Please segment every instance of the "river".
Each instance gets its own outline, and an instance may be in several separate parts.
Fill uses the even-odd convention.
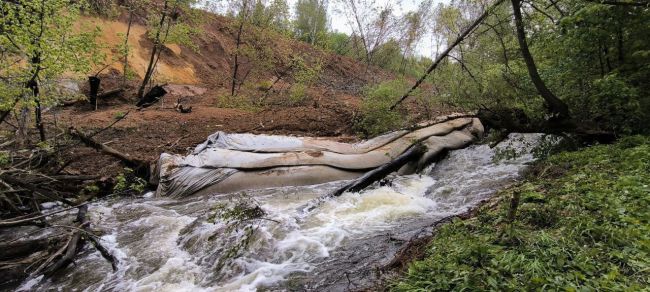
[[[305,187],[288,187],[191,197],[179,200],[149,197],[105,199],[92,204],[89,209],[89,218],[94,227],[102,230],[101,242],[120,260],[116,273],[95,249],[87,248],[63,276],[49,280],[38,278],[26,280],[19,289],[26,290],[34,289],[106,291],[207,291],[302,290],[337,291],[367,287],[376,283],[382,267],[391,261],[396,252],[415,236],[423,236],[430,232],[434,223],[448,216],[462,213],[490,197],[497,190],[515,181],[533,158],[529,153],[511,160],[496,162],[492,160],[496,149],[507,147],[521,148],[538,139],[540,135],[514,135],[493,149],[485,145],[476,145],[450,152],[446,158],[417,175],[394,176],[389,184],[373,186],[358,193],[345,193],[339,197],[328,199],[309,212],[303,207],[346,182],[337,182]],[[260,207],[261,218],[251,218],[237,224],[212,214],[244,205]]]

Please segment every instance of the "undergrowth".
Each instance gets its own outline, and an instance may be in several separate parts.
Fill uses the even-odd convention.
[[[402,114],[389,108],[398,100],[400,95],[405,92],[408,85],[404,79],[396,79],[369,86],[364,89],[363,98],[360,107],[361,116],[355,123],[354,127],[356,131],[367,137],[375,136],[403,126],[404,122],[404,118]]]
[[[430,244],[425,259],[413,263],[404,277],[390,287],[397,291],[463,290],[468,291],[528,291],[532,290],[573,291],[649,291],[650,280],[650,137],[635,136],[622,139],[618,144],[594,146],[580,151],[555,154],[534,167],[525,182],[498,193],[498,205],[483,206],[475,218],[463,221],[458,220],[441,228]]]

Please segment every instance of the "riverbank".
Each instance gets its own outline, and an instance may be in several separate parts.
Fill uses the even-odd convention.
[[[554,155],[534,166],[523,182],[498,193],[498,205],[484,205],[472,219],[457,220],[440,228],[428,247],[424,259],[414,262],[402,278],[390,286],[395,291],[431,290],[534,290],[541,289],[574,291],[583,290],[624,290],[637,291],[648,288],[650,275],[650,137],[633,136],[625,138],[613,145],[600,145],[573,152],[566,152]]]

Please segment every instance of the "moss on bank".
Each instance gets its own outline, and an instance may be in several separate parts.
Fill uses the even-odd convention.
[[[526,181],[499,193],[497,207],[483,207],[475,218],[463,221],[458,220],[441,228],[430,244],[425,259],[413,263],[404,277],[390,287],[396,291],[466,290],[502,290],[627,291],[650,290],[650,138],[636,136],[623,139],[616,144],[596,146],[579,151],[556,154],[535,166]]]

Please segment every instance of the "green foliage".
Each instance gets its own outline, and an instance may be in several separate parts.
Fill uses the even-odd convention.
[[[391,287],[398,291],[448,291],[452,290],[483,291],[543,290],[560,291],[641,291],[650,285],[650,215],[648,208],[650,202],[650,138],[640,136],[626,137],[616,144],[597,146],[575,152],[564,152],[553,156],[537,165],[527,181],[503,191],[498,195],[501,199],[496,207],[485,206],[479,210],[477,217],[463,221],[457,220],[440,228],[430,245],[426,258],[413,264],[403,279]],[[511,198],[520,198],[514,210],[511,206]],[[513,209],[515,216],[511,221]]]
[[[322,65],[319,59],[311,63],[313,64],[308,64],[302,56],[295,56],[290,60],[291,76],[294,82],[289,91],[289,98],[288,102],[292,105],[299,103],[305,99],[308,96],[307,91],[308,87],[319,78],[322,70]]]
[[[208,217],[207,221],[214,224],[223,224],[224,227],[219,229],[219,231],[208,238],[208,240],[213,241],[217,240],[219,245],[223,249],[220,253],[219,259],[215,266],[216,271],[220,270],[234,259],[240,256],[248,247],[254,238],[260,220],[267,214],[254,199],[247,197],[242,193],[230,202],[216,204],[212,209]]]
[[[148,37],[155,42],[159,41],[162,44],[173,44],[184,45],[196,51],[199,50],[194,40],[203,33],[201,26],[203,19],[200,12],[191,8],[198,1],[194,0],[166,0],[167,11],[161,10],[150,9],[147,20],[148,26]],[[161,25],[161,16],[165,13],[165,20]],[[158,34],[159,39],[155,40]],[[152,6],[157,8],[157,5]]]
[[[145,189],[148,183],[143,179],[135,175],[134,171],[130,168],[124,168],[124,171],[116,177],[116,182],[114,186],[113,192],[116,194],[121,194],[136,195],[142,193]]]
[[[333,53],[346,56],[352,51],[351,45],[350,36],[344,33],[338,32],[328,32],[326,36],[325,44],[324,44],[323,48]]]
[[[360,106],[361,115],[355,124],[355,129],[366,136],[374,136],[403,126],[404,122],[402,114],[397,111],[390,110],[390,108],[401,96],[405,92],[409,85],[407,81],[400,79],[384,82],[376,85],[367,87],[364,91],[364,96]]]
[[[47,153],[52,154],[55,150],[53,146],[47,141],[41,141],[36,144],[36,145],[39,149],[46,152]]]
[[[85,1],[50,0],[46,1],[28,0],[19,0],[15,1],[3,1],[0,5],[0,49],[2,53],[0,57],[0,107],[7,108],[13,106],[14,102],[18,97],[22,96],[18,102],[19,107],[34,107],[37,98],[41,105],[48,106],[55,104],[60,97],[48,85],[59,78],[64,74],[76,75],[89,72],[92,66],[102,60],[103,56],[97,49],[95,39],[99,33],[99,28],[85,26],[77,27],[75,23],[87,6]],[[37,96],[24,87],[29,80],[34,80],[41,84]]]
[[[243,7],[246,6],[248,10],[245,15],[239,14],[240,18],[244,16],[245,20],[250,22],[253,25],[259,28],[266,29],[271,29],[283,34],[290,34],[290,16],[288,4],[286,0],[274,0],[270,1],[256,0],[236,0],[237,4],[241,5],[239,13]]]
[[[216,101],[216,106],[222,108],[230,108],[239,109],[251,112],[257,112],[262,109],[258,103],[248,96],[240,94],[233,96],[229,94],[225,94],[218,97]]]
[[[123,117],[127,114],[125,112],[119,111],[115,113],[114,112],[113,118],[117,120],[120,119],[125,118]]]
[[[11,157],[9,152],[7,151],[0,151],[0,167],[3,167],[9,165],[11,162]]]
[[[326,43],[325,39],[327,35],[327,2],[320,0],[298,0],[295,5],[296,17],[294,23],[294,27],[296,38],[314,45],[322,46]]]
[[[590,98],[594,101],[589,105],[592,107],[589,111],[595,114],[590,118],[599,122],[610,124],[612,128],[618,132],[629,133],[643,121],[644,116],[641,109],[638,89],[614,73],[593,81],[594,91],[595,94]]]
[[[523,137],[509,139],[508,143],[500,147],[495,149],[495,154],[492,158],[494,162],[499,162],[505,160],[510,160],[525,154],[529,149],[535,159],[545,159],[552,154],[567,150],[574,150],[569,138],[553,135],[545,135],[535,142],[525,140]],[[496,135],[500,137],[503,133],[496,133]]]

